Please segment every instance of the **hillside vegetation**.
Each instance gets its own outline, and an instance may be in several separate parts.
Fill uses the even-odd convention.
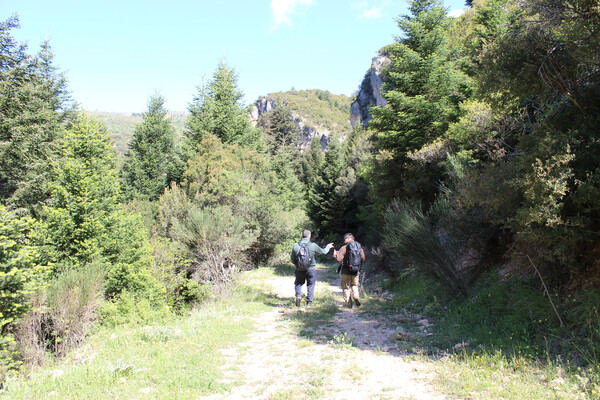
[[[129,143],[133,135],[136,125],[142,123],[142,115],[140,114],[105,112],[97,112],[89,112],[91,116],[104,124],[114,145],[118,156],[121,157],[127,152]],[[166,115],[172,122],[172,124],[175,129],[175,136],[180,139],[183,135],[183,131],[185,128],[185,120],[187,116],[185,113],[170,113]]]
[[[336,134],[341,135],[340,137],[348,136],[352,130],[349,120],[350,110],[352,99],[344,95],[335,95],[323,90],[314,89],[299,91],[293,90],[285,92],[272,93],[260,98],[266,100],[271,100],[275,103],[275,107],[283,105],[287,105],[292,112],[295,118],[300,120],[303,125],[309,128],[312,128],[321,133]]]

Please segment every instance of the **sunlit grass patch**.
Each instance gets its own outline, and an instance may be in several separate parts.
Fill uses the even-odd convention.
[[[343,372],[345,377],[351,381],[351,382],[356,384],[363,380],[363,379],[368,373],[368,371],[364,369],[359,367],[355,362],[354,364],[346,365]]]
[[[284,314],[284,318],[291,322],[291,328],[295,330],[302,336],[310,338],[314,337],[316,331],[321,328],[330,325],[335,315],[339,310],[338,303],[335,298],[330,292],[324,291],[320,291],[316,294],[312,306],[308,308],[303,308],[299,309],[295,312]],[[296,309],[294,305],[292,309]]]
[[[581,380],[565,372],[563,368],[550,363],[546,364],[534,363],[529,359],[516,356],[506,356],[500,351],[493,352],[481,351],[455,355],[436,363],[438,376],[437,383],[446,390],[448,394],[462,398],[481,399],[578,399],[599,398],[590,396],[595,389],[583,387]]]
[[[236,346],[255,330],[253,316],[268,309],[265,295],[242,289],[230,291],[228,296],[195,309],[186,317],[168,319],[168,325],[157,324],[152,326],[130,325],[121,325],[114,328],[101,328],[92,336],[88,338],[88,344],[84,347],[86,355],[84,360],[73,355],[43,369],[34,369],[28,378],[21,376],[10,378],[0,396],[12,399],[41,399],[49,396],[62,399],[137,398],[145,396],[155,399],[193,399],[209,393],[227,392],[237,381],[225,379],[220,366],[225,364],[224,356],[219,349]]]
[[[284,387],[273,391],[267,398],[271,400],[314,400],[324,398],[330,383],[331,371],[329,368],[320,366],[311,366],[304,364],[298,365],[294,374],[295,378],[292,384],[288,384]]]

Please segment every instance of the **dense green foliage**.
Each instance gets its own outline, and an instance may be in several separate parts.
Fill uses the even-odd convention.
[[[114,163],[114,151],[103,126],[83,115],[78,120],[65,134],[61,156],[53,166],[50,202],[42,208],[42,220],[44,225],[39,234],[44,242],[45,256],[55,264],[68,263],[79,269],[93,261],[107,264],[107,279],[105,290],[106,296],[113,297],[127,290],[144,293],[153,298],[161,298],[161,291],[148,269],[151,261],[146,235],[140,220],[134,215],[125,214],[120,204],[120,187]]]
[[[16,343],[11,329],[15,322],[31,309],[30,297],[33,293],[47,285],[47,278],[49,274],[49,266],[41,261],[39,250],[35,245],[35,240],[32,233],[35,223],[33,219],[20,217],[14,213],[7,210],[5,206],[0,206],[0,383],[7,370],[18,365],[14,356]]]
[[[449,19],[438,2],[425,0],[411,1],[410,14],[397,20],[403,35],[381,51],[392,61],[385,73],[384,96],[388,102],[387,106],[373,108],[373,119],[370,123],[375,151],[368,173],[377,210],[383,210],[391,200],[421,202],[429,218],[423,224],[432,224],[432,234],[445,236],[448,243],[477,252],[478,261],[483,261],[495,247],[507,246],[512,241],[511,256],[523,255],[529,266],[538,265],[557,283],[568,277],[577,280],[593,260],[589,258],[598,241],[598,219],[596,189],[598,113],[597,104],[598,87],[597,58],[592,48],[597,49],[598,9],[587,2],[560,5],[551,1],[528,1],[525,8],[511,2],[479,1],[460,19]],[[459,268],[474,268],[464,260],[458,259]],[[445,213],[433,212],[441,204],[445,204]]]
[[[441,177],[441,171],[436,168],[436,154],[425,159],[417,153],[444,135],[450,124],[456,121],[460,115],[460,103],[467,98],[472,90],[470,81],[462,70],[462,62],[459,51],[450,46],[447,33],[451,20],[446,14],[440,1],[418,0],[410,3],[411,15],[398,18],[398,25],[403,34],[397,42],[384,48],[383,52],[390,58],[391,64],[386,70],[383,96],[388,102],[386,107],[372,107],[373,119],[368,126],[375,132],[373,138],[377,155],[374,159],[372,169],[374,189],[379,199],[388,202],[395,197],[414,198],[431,201],[435,195],[437,182]]]

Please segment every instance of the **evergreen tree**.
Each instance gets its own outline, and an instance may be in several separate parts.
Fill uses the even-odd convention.
[[[40,262],[39,249],[35,246],[32,232],[35,228],[35,221],[28,217],[20,217],[14,212],[9,211],[5,206],[0,205],[0,362],[4,362],[3,353],[8,325],[14,322],[17,318],[25,313],[31,306],[29,300],[31,294],[45,285],[49,269],[47,265]]]
[[[54,158],[57,148],[56,144],[61,135],[64,123],[68,120],[74,107],[67,89],[64,76],[58,73],[52,63],[53,54],[48,42],[42,43],[40,52],[35,56],[28,56],[26,45],[18,44],[10,34],[11,30],[20,26],[17,16],[0,23],[0,198],[14,206],[30,208],[45,198],[44,183],[48,174],[48,160]]]
[[[346,163],[343,146],[338,139],[331,140],[324,158],[324,161],[314,183],[309,190],[309,215],[317,226],[320,235],[333,234],[340,234],[345,226],[344,219],[345,203],[345,198],[336,191],[337,183],[336,181],[340,174]]]
[[[281,149],[291,146],[297,139],[300,134],[300,129],[297,123],[294,121],[291,109],[285,105],[277,105],[276,107],[259,120],[258,126],[263,128],[267,138],[271,153],[275,154]]]
[[[207,86],[199,88],[198,92],[189,108],[190,115],[186,123],[187,128],[186,137],[190,148],[193,152],[207,134],[213,134],[224,143],[231,144],[236,143],[245,147],[262,148],[264,144],[258,131],[251,126],[246,110],[242,103],[243,93],[237,88],[237,76],[232,68],[221,62]]]
[[[324,157],[319,138],[315,137],[308,148],[303,154],[300,165],[300,179],[304,184],[308,194],[312,188],[316,183],[319,173],[324,162]]]
[[[176,156],[174,149],[174,129],[164,107],[164,98],[159,95],[153,95],[148,102],[148,109],[143,115],[143,122],[137,125],[130,143],[123,170],[126,187],[132,192],[129,197],[148,200],[156,200],[168,185],[171,180],[175,168]]]
[[[48,231],[51,235],[55,256],[53,261],[69,260],[77,265],[88,263],[98,256],[102,256],[102,250],[113,227],[112,217],[117,209],[120,196],[120,190],[115,168],[115,153],[104,126],[84,115],[66,132],[61,151],[61,157],[52,162],[51,202],[44,208],[43,216],[48,226]]]
[[[294,170],[294,165],[297,164],[297,150],[287,150],[289,151],[281,150],[276,154],[272,156],[271,163],[272,170],[275,172],[276,178],[272,181],[271,190],[285,210],[289,211],[295,208],[304,209],[306,201],[305,196],[305,187]]]
[[[448,45],[447,31],[450,21],[440,1],[434,0],[412,0],[410,4],[411,15],[406,15],[396,20],[404,35],[393,44],[384,48],[383,52],[390,58],[391,64],[385,71],[385,79],[383,94],[388,103],[385,107],[372,107],[373,120],[368,125],[374,132],[373,139],[377,154],[371,169],[376,198],[386,201],[398,196],[406,198],[411,196],[430,201],[437,190],[436,185],[441,176],[434,170],[428,170],[434,174],[428,177],[422,175],[424,171],[410,155],[443,135],[450,123],[456,121],[460,115],[459,104],[470,95],[470,80],[461,70],[462,61],[456,51]],[[416,176],[421,181],[417,184],[411,183],[410,179]],[[413,188],[420,188],[417,193]]]
[[[83,114],[66,133],[60,152],[60,157],[52,162],[51,198],[42,211],[44,226],[39,229],[40,238],[46,245],[44,258],[57,265],[69,264],[78,269],[94,261],[105,264],[107,281],[104,288],[107,296],[116,296],[124,290],[139,293],[158,302],[164,292],[149,271],[152,260],[147,240],[147,232],[138,216],[124,213],[119,201],[121,196],[115,164],[115,155],[113,147],[105,128]]]

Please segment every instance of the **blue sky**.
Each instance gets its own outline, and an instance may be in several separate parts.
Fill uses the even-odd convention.
[[[0,19],[5,20],[14,13],[19,16],[21,27],[11,32],[17,40],[28,44],[30,54],[36,53],[42,40],[49,39],[55,53],[55,64],[67,77],[70,90],[83,109],[91,111],[140,112],[146,110],[149,97],[157,92],[165,96],[167,108],[173,111],[185,111],[201,83],[210,80],[219,62],[223,61],[237,72],[239,89],[245,94],[245,104],[253,103],[259,96],[287,90],[321,89],[350,96],[355,92],[377,51],[400,34],[395,18],[408,13],[405,0],[266,0],[253,1],[113,0],[95,1],[1,0],[0,5]],[[452,13],[464,8],[464,0],[446,0],[444,4]]]

